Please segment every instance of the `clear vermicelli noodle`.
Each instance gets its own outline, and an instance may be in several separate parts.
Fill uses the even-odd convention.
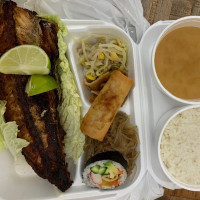
[[[84,68],[84,72],[87,79],[91,81],[95,80],[96,79],[103,74],[107,72],[111,72],[115,70],[120,70],[125,74],[129,73],[128,72],[127,65],[126,66],[127,60],[127,48],[125,44],[121,41],[120,40],[108,35],[97,35],[93,34],[88,36],[81,39],[79,48],[77,49],[79,56],[79,61]]]
[[[119,111],[116,116],[110,128],[103,141],[103,142],[98,141],[87,137],[84,149],[86,153],[86,160],[99,153],[106,151],[117,151],[121,153],[127,161],[128,163],[127,174],[130,175],[132,171],[136,166],[135,162],[137,157],[138,157],[139,153],[136,149],[139,143],[139,139],[137,131],[137,127],[130,124],[129,121],[129,117],[126,113]]]

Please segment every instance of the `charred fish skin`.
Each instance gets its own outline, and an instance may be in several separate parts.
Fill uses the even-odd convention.
[[[68,165],[65,161],[65,156],[62,142],[65,134],[59,122],[59,118],[57,110],[58,100],[57,91],[55,90],[31,97],[28,97],[24,90],[29,76],[17,75],[8,75],[0,73],[0,99],[7,101],[5,117],[7,121],[16,121],[19,127],[18,137],[25,139],[31,143],[25,148],[23,148],[22,152],[27,162],[39,176],[45,179],[56,186],[63,192],[69,188],[72,184],[68,170]],[[5,17],[0,19],[0,25],[1,29],[0,36],[0,53],[2,54],[11,48],[20,44],[31,44],[38,45],[46,51],[50,58],[53,64],[58,57],[57,36],[57,25],[51,22],[42,19],[36,16],[36,13],[26,9],[18,8],[15,3],[8,1],[4,3],[0,2],[0,17]],[[7,44],[5,46],[2,40],[6,37],[10,37],[14,38]],[[7,36],[1,33],[9,29],[10,35]],[[12,25],[8,26],[8,21]],[[33,37],[31,37],[31,32],[33,33]],[[4,13],[6,10],[7,14]]]
[[[39,23],[40,19],[37,17],[35,12],[30,11],[26,9],[20,8],[16,6],[14,10],[14,14],[13,16],[15,23],[16,37],[17,35],[18,44],[31,44],[39,46],[40,43],[41,29],[39,25]]]
[[[12,120],[16,121],[19,126],[20,133],[19,131],[18,137],[25,139],[30,142],[29,146],[23,149],[23,153],[27,161],[32,167],[37,174],[43,178],[48,179],[51,183],[56,185],[61,191],[65,191],[72,183],[70,180],[70,176],[67,170],[67,164],[65,164],[65,158],[62,146],[62,140],[64,132],[58,122],[58,115],[56,109],[57,96],[56,96],[54,91],[31,97],[27,96],[24,91],[28,76],[8,75],[0,74],[0,81],[3,83],[7,83],[6,87],[2,87],[2,84],[0,84],[0,99],[5,99],[7,102],[7,110],[5,116],[8,121]],[[17,90],[12,88],[17,87]]]
[[[47,53],[51,60],[56,61],[54,60],[58,57],[57,34],[58,28],[56,24],[40,18],[36,16],[37,13],[28,10],[23,8],[15,7],[13,16],[15,21],[15,27],[17,38],[18,44],[31,44],[39,46]]]
[[[15,32],[15,23],[13,19],[14,9],[16,7],[16,3],[15,3],[11,1],[5,1],[0,0],[0,41],[1,39],[0,44],[1,44],[0,49],[0,56],[5,52],[11,48],[16,46],[17,44],[17,40]]]
[[[54,58],[54,63],[55,61],[55,56],[57,59],[58,55],[58,49],[57,45],[58,41],[57,36],[58,27],[55,24],[43,19],[41,19],[39,23],[42,31],[42,34],[40,42],[40,46],[43,50],[44,49],[51,59]]]

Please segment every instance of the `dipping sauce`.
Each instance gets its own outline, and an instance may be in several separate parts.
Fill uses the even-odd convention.
[[[196,27],[185,27],[174,30],[166,35],[159,43],[155,55],[155,68],[158,78],[163,86],[172,94],[177,97],[184,99],[200,99],[200,28]]]

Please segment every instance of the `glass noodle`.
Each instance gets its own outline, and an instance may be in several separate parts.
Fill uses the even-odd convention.
[[[121,153],[124,157],[127,160],[128,164],[127,174],[130,175],[133,170],[136,166],[135,162],[139,154],[137,150],[137,146],[140,144],[138,134],[137,127],[130,124],[129,121],[129,116],[125,113],[121,111],[119,111],[115,117],[115,118],[110,128],[103,141],[103,142],[98,141],[88,137],[86,137],[86,142],[84,148],[84,149],[86,153],[86,158],[87,160],[93,156],[99,153],[106,151],[117,151]]]

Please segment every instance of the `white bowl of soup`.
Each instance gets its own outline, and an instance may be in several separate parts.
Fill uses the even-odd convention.
[[[185,17],[178,20],[169,25],[161,34],[157,40],[154,47],[152,57],[152,64],[153,74],[156,84],[160,90],[175,100],[183,103],[192,104],[200,104],[200,17],[196,16],[191,16],[189,17]]]

